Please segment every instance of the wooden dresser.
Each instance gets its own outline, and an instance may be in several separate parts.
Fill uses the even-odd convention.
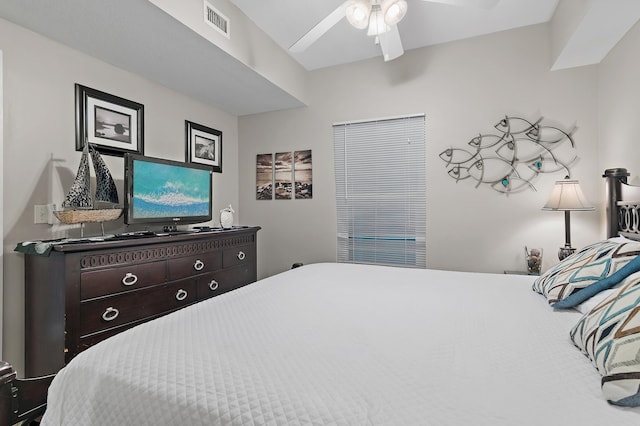
[[[138,324],[256,281],[256,238],[259,227],[238,227],[230,230],[141,237],[54,245],[49,256],[25,255],[25,376],[30,377],[55,373],[81,351],[106,338]]]

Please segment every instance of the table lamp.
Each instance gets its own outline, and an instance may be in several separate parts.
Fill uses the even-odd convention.
[[[564,211],[565,217],[565,246],[559,249],[558,254],[559,259],[561,260],[574,253],[576,249],[571,247],[570,226],[570,211],[591,211],[596,209],[588,204],[577,180],[570,180],[568,176],[563,180],[556,182],[549,199],[542,209],[550,211]]]

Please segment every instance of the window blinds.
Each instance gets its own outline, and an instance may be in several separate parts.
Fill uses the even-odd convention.
[[[352,123],[334,124],[334,146],[336,185],[337,225],[337,260],[343,262],[426,267],[425,133],[425,115]]]

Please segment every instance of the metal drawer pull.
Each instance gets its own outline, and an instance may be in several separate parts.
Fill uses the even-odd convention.
[[[176,294],[175,298],[179,301],[183,301],[188,296],[188,292],[187,291],[183,289],[179,289]]]
[[[196,271],[199,271],[203,269],[205,265],[200,259],[197,259],[194,263],[194,265],[193,266]]]
[[[239,251],[237,255],[237,258],[242,261],[243,260],[245,259],[246,255],[243,251]]]
[[[138,277],[134,274],[129,272],[125,274],[125,275],[121,281],[123,285],[128,286],[134,285],[138,280]]]
[[[115,320],[118,316],[119,314],[119,310],[115,308],[111,307],[108,307],[105,311],[102,316],[103,321],[111,321]]]
[[[209,287],[211,291],[214,291],[218,288],[219,284],[217,281],[213,280],[211,280],[210,284],[209,282]]]

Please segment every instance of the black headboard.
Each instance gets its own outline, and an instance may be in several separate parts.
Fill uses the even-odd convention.
[[[603,176],[606,180],[606,206],[607,228],[607,238],[622,235],[631,239],[640,240],[640,186],[635,186],[627,184],[627,178],[629,174],[625,168],[606,169]]]

